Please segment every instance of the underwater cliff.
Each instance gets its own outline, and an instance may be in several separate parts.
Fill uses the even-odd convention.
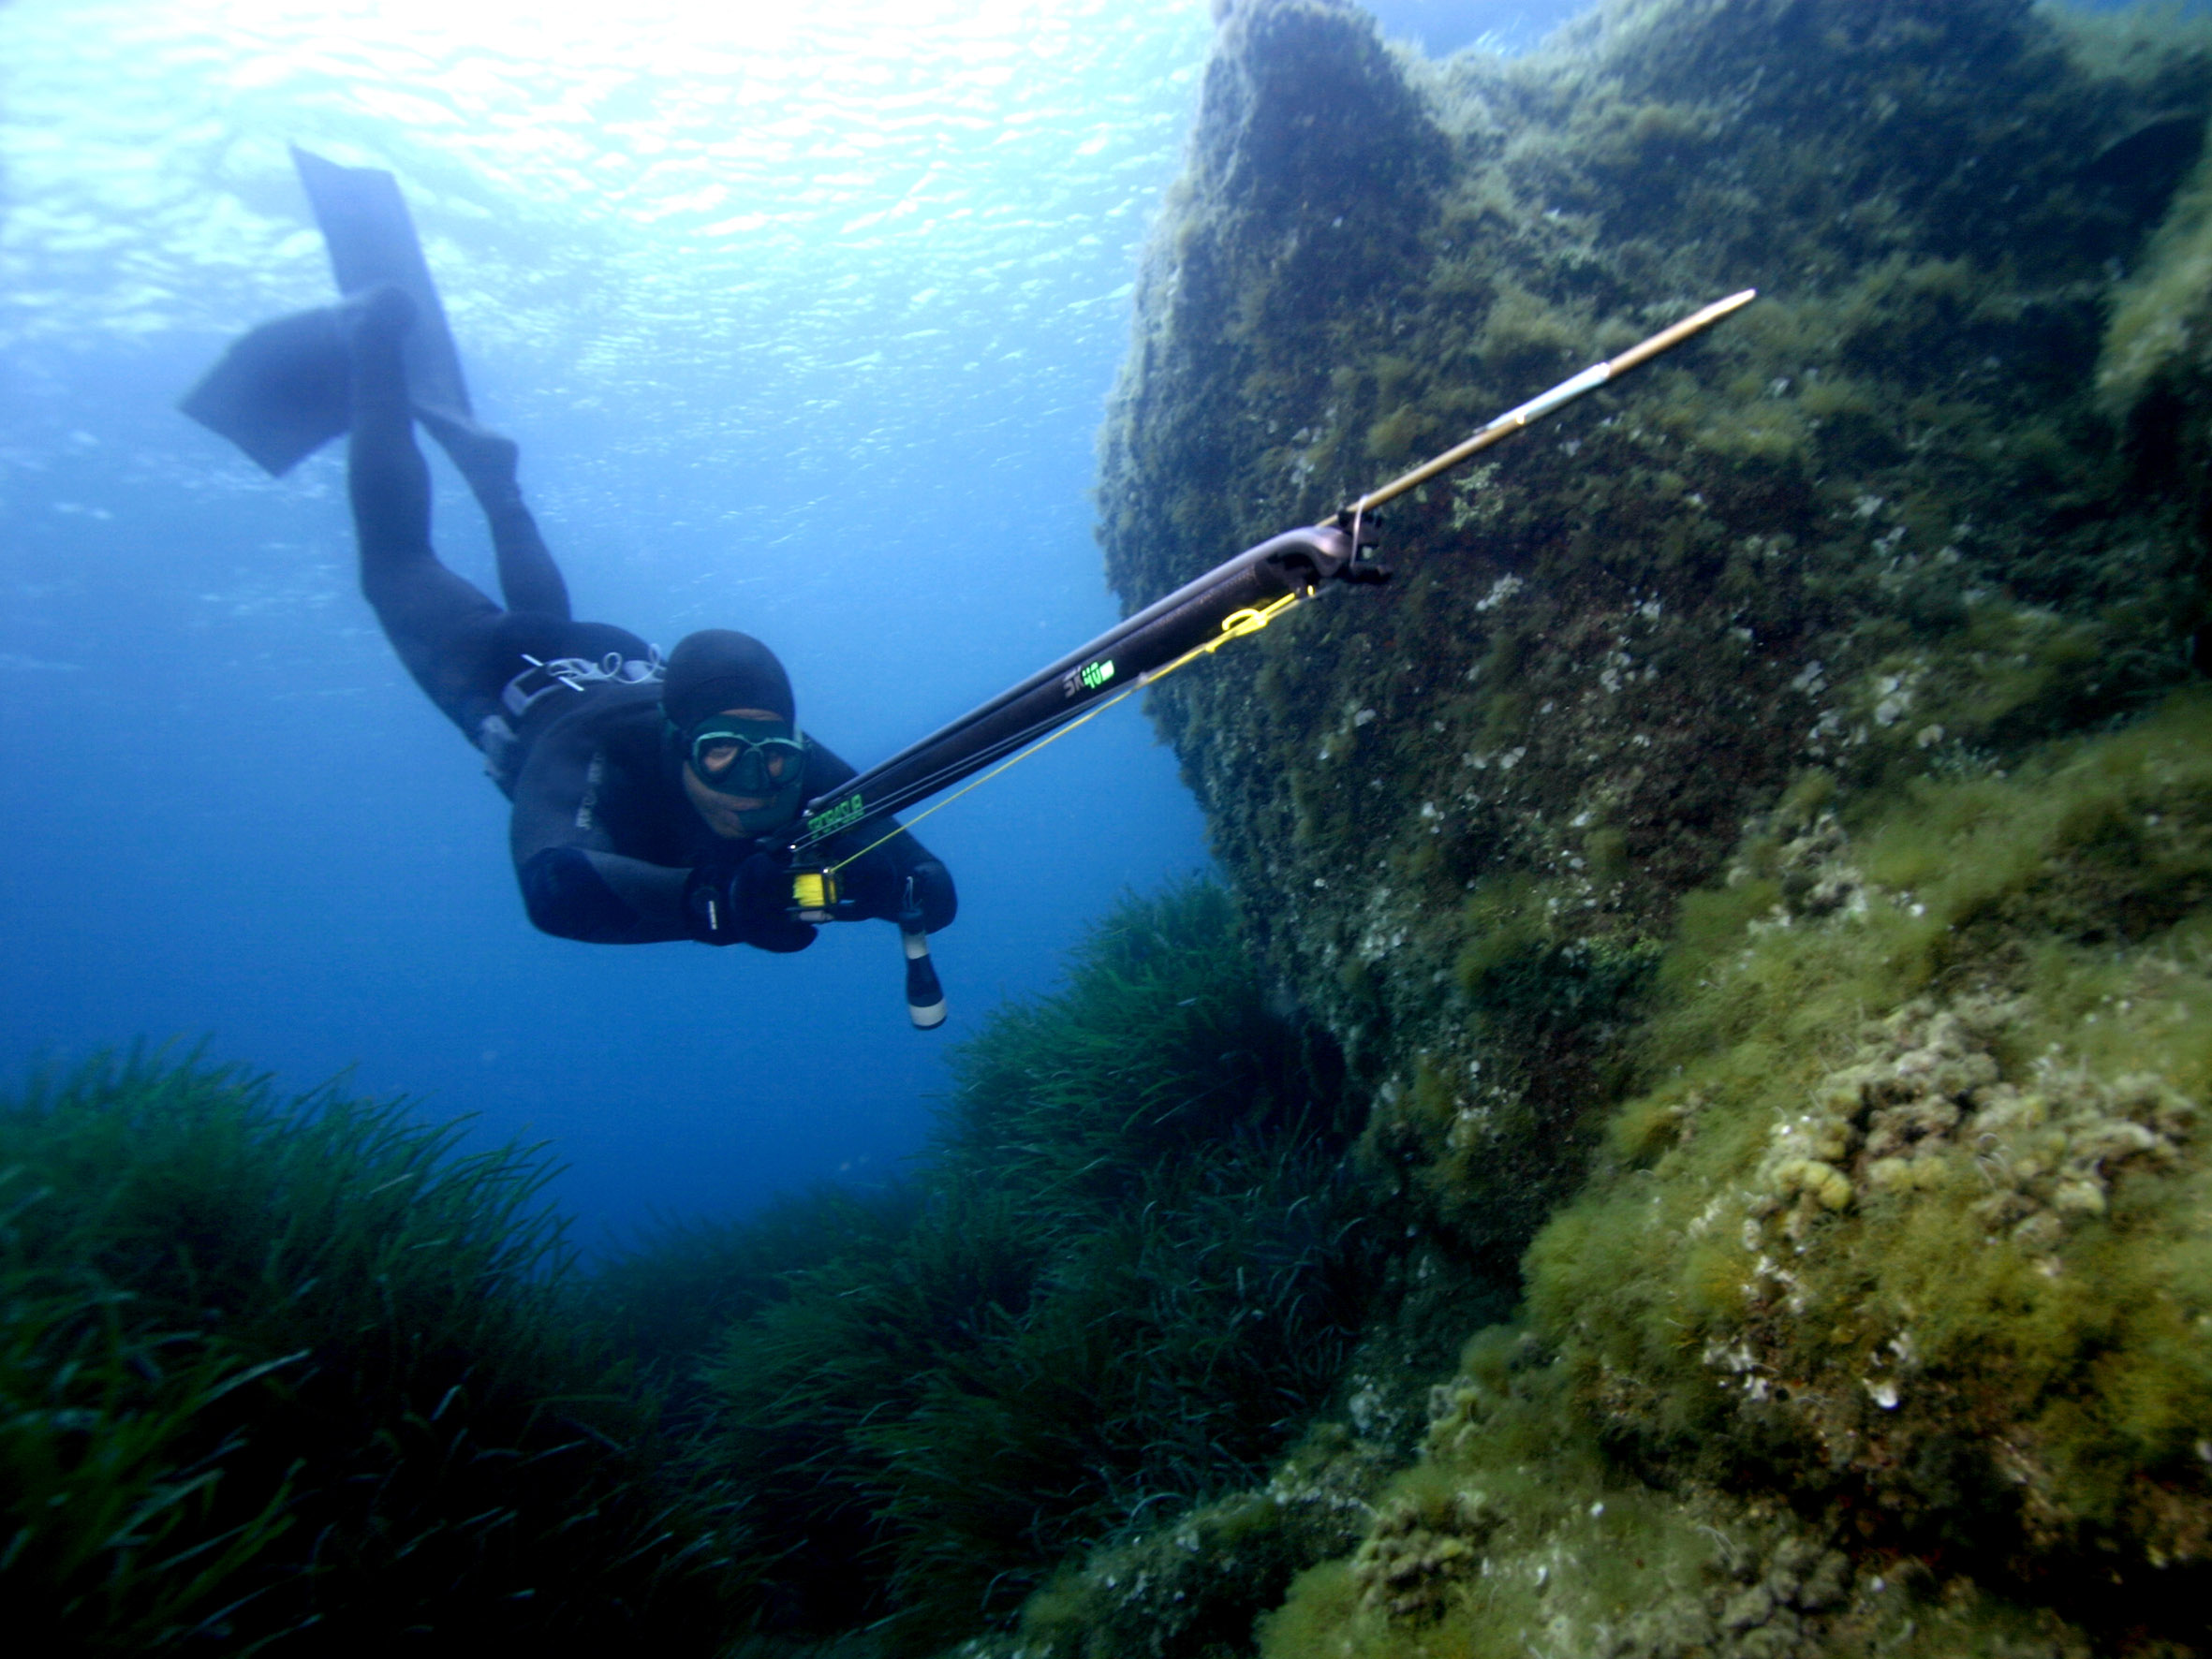
[[[1150,708],[1198,793],[1264,970],[1338,1038],[1367,1108],[1360,1164],[1405,1262],[1326,1428],[1252,1502],[1294,1514],[1351,1460],[1418,1441],[1401,1475],[1362,1487],[1363,1540],[1305,1570],[1256,1637],[1264,1654],[2195,1652],[2212,1648],[2212,1176],[2203,1115],[2212,1083],[2212,733],[2205,576],[2212,40],[2175,16],[2079,16],[2014,0],[1610,0],[1529,57],[1419,60],[1335,0],[1241,0],[1224,9],[1191,152],[1139,290],[1137,334],[1101,452],[1101,538],[1114,587],[1136,607],[1283,526],[1311,522],[1583,366],[1741,286],[1764,296],[1717,330],[1381,513],[1392,587],[1335,593],[1155,691]],[[1030,1652],[1231,1652],[1172,1638],[1118,1647],[1084,1634],[1129,1586],[1103,1556],[1024,1626]],[[1455,1374],[1386,1362],[1453,1323],[1467,1343]],[[1186,1558],[1214,1551],[1206,1510],[1183,1529]]]
[[[1367,1112],[1358,1157],[1403,1266],[1325,1428],[1250,1502],[1289,1515],[1349,1480],[1364,1535],[1303,1573],[1257,1637],[1265,1654],[2185,1652],[2212,1650],[2212,1178],[2203,1114],[2212,1084],[2212,712],[2206,602],[2212,37],[2171,13],[2082,16],[2013,0],[1609,0],[1530,57],[1422,61],[1335,0],[1237,0],[1223,10],[1191,151],[1142,281],[1137,335],[1101,448],[1101,538],[1112,580],[1132,609],[1286,525],[1311,522],[1572,372],[1738,287],[1763,297],[1708,336],[1384,510],[1389,588],[1337,592],[1156,690],[1150,708],[1200,798],[1265,972],[1340,1042]],[[1031,1608],[1024,1652],[1236,1652],[1160,1634],[1139,1648],[1084,1632],[1134,1614],[1133,1544]],[[1447,1327],[1467,1344],[1455,1374],[1388,1363]],[[1180,1534],[1186,1601],[1220,1529],[1203,1511]],[[1419,1448],[1379,1490],[1340,1473],[1395,1443]]]

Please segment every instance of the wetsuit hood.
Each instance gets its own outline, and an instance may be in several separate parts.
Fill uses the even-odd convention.
[[[690,741],[701,725],[730,710],[755,710],[770,715],[795,740],[794,702],[787,672],[773,652],[754,637],[730,630],[701,630],[680,640],[668,659],[661,697],[671,757],[679,769],[689,770]],[[758,837],[790,823],[803,801],[802,767],[793,768],[780,788],[765,791],[762,808],[738,815],[744,833]],[[718,785],[694,770],[690,774],[711,790]]]
[[[687,732],[705,717],[729,710],[756,709],[771,713],[789,725],[794,718],[794,701],[788,675],[774,653],[755,638],[736,631],[715,629],[697,631],[679,641],[668,659],[660,700],[669,722],[677,731]]]

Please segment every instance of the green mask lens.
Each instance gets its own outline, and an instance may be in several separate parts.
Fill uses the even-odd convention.
[[[804,742],[788,724],[777,721],[759,721],[720,714],[707,717],[693,728],[686,744],[686,762],[700,782],[718,793],[740,797],[770,797],[798,785],[804,764]]]

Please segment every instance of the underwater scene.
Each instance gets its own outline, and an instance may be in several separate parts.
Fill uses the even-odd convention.
[[[2212,1656],[2212,7],[2014,0],[870,0],[829,8],[302,0],[0,3],[0,1641],[29,1655],[628,1652],[741,1659],[1773,1659]]]

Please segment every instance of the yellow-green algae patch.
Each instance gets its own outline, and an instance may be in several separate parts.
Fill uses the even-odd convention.
[[[1571,1406],[1565,1372],[1528,1333],[1498,1326],[1470,1341],[1459,1379],[1437,1389],[1423,1459],[1380,1499],[1370,1535],[1355,1553],[1301,1574],[1284,1606],[1259,1622],[1261,1659],[1775,1659],[1793,1654],[1895,1654],[1928,1659],[1970,1652],[2025,1659],[2086,1659],[2091,1649],[2078,1632],[2046,1610],[2023,1606],[1960,1578],[1939,1579],[1915,1559],[1854,1559],[1834,1528],[1777,1500],[1686,1481],[1663,1490],[1640,1481],[1607,1452],[1592,1424]]]
[[[1673,1003],[1648,1028],[1646,1067],[1659,1081],[1614,1121],[1615,1168],[1545,1227],[1529,1255],[1529,1307],[1607,1424],[1659,1455],[1718,1475],[1747,1456],[1765,1457],[1792,1486],[1879,1513],[1878,1533],[1950,1544],[2030,1579],[2095,1558],[2100,1576],[2146,1573],[2212,1555],[2212,1178],[2201,1141],[2212,1061],[2212,699],[2190,693],[2130,732],[2060,746],[1998,776],[1924,784],[1855,834],[1827,816],[1756,844],[1710,910],[1751,895],[1738,926],[1692,928],[1662,969]],[[1819,872],[1793,903],[1769,871],[1807,862]]]
[[[2103,339],[2098,378],[2100,391],[2115,413],[2127,414],[2159,377],[2190,373],[2198,366],[2190,360],[2205,348],[2207,294],[2212,294],[2212,161],[2201,161],[2179,193],[2140,266],[2116,294]]]
[[[1828,779],[1808,775],[1748,841],[1727,886],[1698,895],[1659,970],[1659,1004],[1635,1040],[1645,1084],[1615,1111],[1600,1177],[1544,1227],[1528,1255],[1528,1330],[1491,1329],[1469,1344],[1458,1381],[1435,1390],[1423,1461],[1383,1491],[1360,1548],[1305,1574],[1263,1630],[1266,1655],[2089,1652],[2084,1627],[2171,1640],[2192,1630],[2212,1548],[2212,1163],[2203,1143],[2212,1087],[2212,696],[2190,693],[2126,732],[2051,746],[2006,772],[1915,786],[1846,825]]]

